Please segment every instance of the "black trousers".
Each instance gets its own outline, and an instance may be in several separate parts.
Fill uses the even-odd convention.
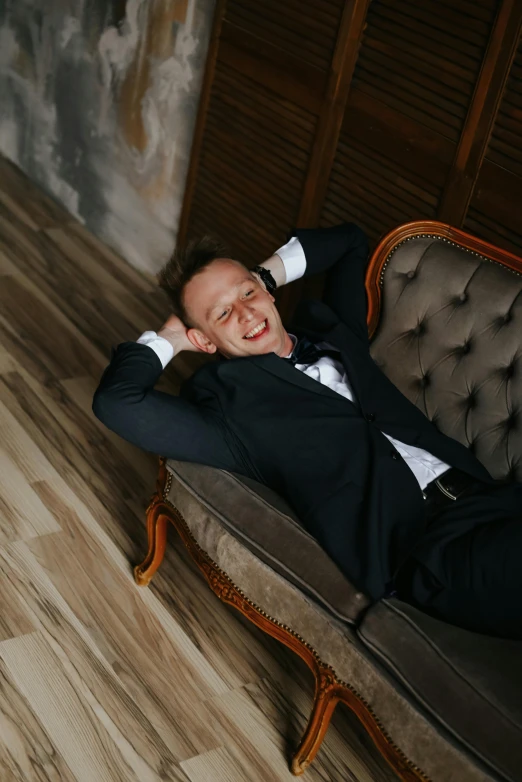
[[[522,483],[488,485],[476,482],[471,493],[454,501],[449,500],[436,514],[428,514],[428,529],[409,559],[399,570],[395,582],[398,597],[439,619],[479,633],[513,639],[522,639]]]

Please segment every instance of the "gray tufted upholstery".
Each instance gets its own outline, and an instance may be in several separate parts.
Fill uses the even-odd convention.
[[[382,312],[371,350],[374,360],[407,397],[417,405],[440,430],[471,448],[494,477],[522,481],[522,275],[441,237],[425,236],[407,239],[391,253],[383,269]]]

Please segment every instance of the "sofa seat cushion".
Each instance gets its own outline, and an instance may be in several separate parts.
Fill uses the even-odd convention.
[[[353,586],[310,534],[305,530],[288,504],[274,492],[265,486],[245,477],[202,465],[168,460],[167,467],[181,484],[187,487],[193,495],[219,519],[225,528],[266,564],[318,602],[336,618],[346,622],[355,622],[368,604],[368,598]]]
[[[454,737],[492,768],[501,780],[520,780],[522,767],[522,642],[495,638],[473,633],[435,619],[398,600],[390,599],[376,604],[367,612],[358,630],[358,636],[379,661],[395,676],[444,729],[450,731]]]

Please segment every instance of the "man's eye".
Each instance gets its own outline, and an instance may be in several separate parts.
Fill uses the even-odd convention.
[[[253,289],[248,291],[245,294],[245,296],[249,296],[250,295],[254,292]]]
[[[219,314],[218,320],[221,320],[227,314],[228,310],[224,310],[221,314],[220,316]]]

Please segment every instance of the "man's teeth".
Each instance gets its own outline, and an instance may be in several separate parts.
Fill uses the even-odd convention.
[[[249,339],[253,337],[263,330],[266,326],[266,319],[264,322],[260,324],[245,336],[246,339]]]

